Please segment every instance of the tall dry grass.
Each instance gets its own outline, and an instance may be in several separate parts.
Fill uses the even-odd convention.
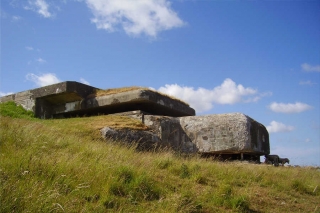
[[[128,147],[120,145],[116,142],[102,140],[99,136],[99,127],[122,121],[121,128],[127,128],[133,125],[131,119],[123,117],[111,116],[54,120],[43,120],[0,116],[0,212],[319,212],[320,184],[320,169],[309,167],[295,168],[291,167],[274,167],[265,165],[247,164],[236,162],[218,162],[196,156],[183,156],[169,151],[149,152],[136,151],[134,146]],[[137,123],[137,128],[144,128],[141,124]]]

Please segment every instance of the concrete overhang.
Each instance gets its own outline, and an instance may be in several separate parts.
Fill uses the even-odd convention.
[[[65,81],[67,82],[63,82],[43,87],[31,90],[30,92],[33,94],[34,99],[40,99],[48,101],[50,104],[57,105],[63,103],[71,102],[75,101],[79,101],[85,98],[89,95],[95,92],[95,91],[99,89],[88,85],[72,81]]]
[[[109,114],[139,110],[156,115],[161,115],[177,117],[184,116],[191,116],[195,115],[195,110],[185,103],[181,101],[148,89],[143,89],[139,88],[129,91],[106,95],[97,96],[96,94],[99,89],[88,85],[72,81],[67,81],[31,90],[21,92],[0,98],[0,102],[10,101],[14,101],[29,110],[34,110],[36,117],[43,118],[54,118],[75,116]]]
[[[174,116],[172,117],[185,116],[190,116],[195,115],[195,110],[191,108],[186,104],[182,102],[158,93],[154,91],[150,90],[140,89],[108,95],[98,97],[88,98],[77,101],[65,103],[55,107],[54,109],[54,113],[56,117],[63,116],[86,115],[106,114],[110,114],[138,110],[144,111],[151,114],[157,115]]]

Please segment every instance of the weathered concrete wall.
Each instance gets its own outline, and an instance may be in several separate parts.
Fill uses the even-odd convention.
[[[222,114],[202,116],[186,117],[180,118],[180,123],[184,131],[196,146],[199,152],[204,153],[254,153],[267,154],[270,152],[269,139],[269,135],[265,127],[251,118],[241,113],[232,113],[228,114]]]
[[[152,129],[154,133],[158,135],[160,137],[162,146],[167,146],[171,147],[175,150],[180,151],[184,153],[194,153],[198,152],[198,148],[196,146],[182,128],[180,122],[180,118],[175,118],[164,116],[145,115],[144,118],[144,124]]]
[[[160,94],[154,91],[142,89],[140,89],[114,94],[97,97],[89,96],[99,89],[81,83],[68,81],[18,93],[0,98],[0,102],[10,101],[11,100],[23,106],[27,109],[35,112],[36,117],[43,118],[53,118],[88,115],[109,114],[137,110],[142,110],[154,115],[165,115],[177,117],[180,116],[188,116],[195,115],[195,110],[191,108],[186,104],[182,102]]]
[[[0,97],[0,103],[2,102],[13,101],[23,106],[25,109],[34,111],[36,117],[43,118],[52,118],[55,112],[54,108],[57,105],[64,103],[72,102],[81,100],[87,97],[88,95],[93,93],[97,88],[80,83],[71,81],[67,81],[43,87],[16,93],[8,96]]]
[[[60,114],[65,116],[77,114],[110,114],[129,111],[140,110],[145,111],[151,114],[158,115],[181,116],[186,116],[195,115],[195,110],[191,108],[187,105],[181,102],[159,94],[155,92],[148,90],[140,89],[136,90],[103,96],[83,99],[78,101],[65,103],[58,105],[53,108],[54,114],[58,115]]]
[[[66,81],[59,83],[55,84],[30,90],[31,92],[34,96],[34,98],[44,98],[50,102],[54,104],[60,103],[71,102],[76,100],[80,100],[95,92],[98,88],[93,87],[88,85],[77,82],[71,81]]]
[[[2,97],[0,97],[0,103],[9,101],[13,101],[22,106],[27,110],[33,111],[34,110],[35,102],[34,97],[31,91],[25,91],[9,95]]]
[[[66,81],[68,82],[64,82],[48,86],[35,89],[31,91],[35,98],[36,102],[36,106],[34,111],[36,116],[42,119],[55,117],[57,107],[67,105],[74,102],[79,102],[84,99],[89,95],[95,92],[97,88],[80,83],[76,82]]]
[[[106,128],[100,129],[101,133],[105,138],[113,140],[116,142],[125,143],[129,144],[136,143],[137,147],[138,148],[142,150],[151,150],[156,148],[160,146],[161,145],[161,141],[159,137],[155,134],[151,132],[147,131],[142,131],[127,129],[113,129],[108,127],[104,127]]]
[[[143,115],[145,116],[129,115],[142,120],[146,126],[150,127],[155,134],[161,139],[161,146],[169,146],[178,151],[186,153],[194,153],[227,154],[244,154],[263,155],[270,154],[269,135],[265,127],[251,118],[241,113],[229,113],[231,114],[226,114],[199,116],[192,116],[176,118],[165,116]]]

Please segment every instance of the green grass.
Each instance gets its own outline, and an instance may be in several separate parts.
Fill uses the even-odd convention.
[[[0,103],[0,115],[4,116],[8,116],[14,118],[34,118],[34,115],[32,111],[28,111],[23,108],[22,106],[14,104],[16,103],[12,101],[8,101],[10,102]]]
[[[145,129],[143,125],[128,118],[116,116],[100,116],[96,117],[53,120],[41,120],[30,117],[24,118],[10,117],[2,114],[0,120],[0,212],[320,212],[320,171],[311,167],[294,168],[290,167],[274,167],[270,166],[238,163],[223,163],[200,158],[196,156],[182,157],[172,152],[165,151],[155,152],[137,152],[134,147],[122,146],[115,142],[102,140],[99,134],[99,129],[106,124],[119,128],[130,128]]]

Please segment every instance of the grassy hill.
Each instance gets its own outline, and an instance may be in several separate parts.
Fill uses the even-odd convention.
[[[319,169],[308,167],[275,167],[262,164],[258,165],[233,162],[218,162],[193,156],[182,156],[169,151],[155,152],[138,152],[132,147],[125,146],[113,141],[106,141],[101,138],[99,130],[103,127],[146,129],[144,125],[133,119],[117,116],[104,116],[51,120],[39,120],[12,103],[0,104],[0,212],[320,212],[320,173]]]

